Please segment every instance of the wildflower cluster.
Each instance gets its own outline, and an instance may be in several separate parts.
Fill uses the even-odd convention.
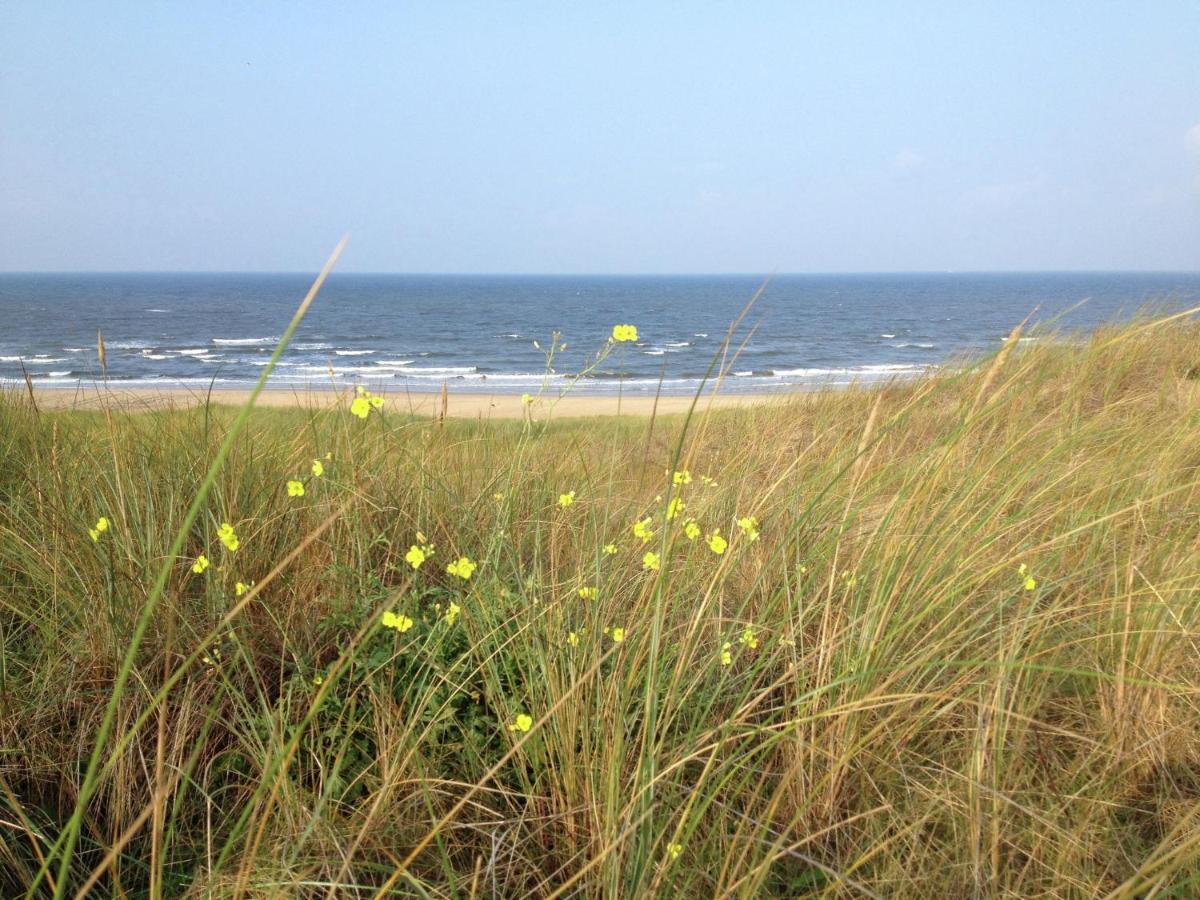
[[[356,395],[350,406],[350,412],[361,419],[366,419],[370,414],[372,410],[380,410],[383,405],[383,399],[367,390],[359,384],[356,388]]]
[[[759,535],[758,527],[759,523],[756,517],[752,516],[748,516],[737,519],[737,525],[748,542],[752,542],[758,539]]]
[[[447,565],[446,572],[463,580],[469,580],[477,567],[477,564],[472,561],[467,557],[463,556]]]
[[[435,553],[435,549],[433,545],[428,543],[424,534],[418,531],[417,536],[418,543],[411,545],[405,556],[405,561],[415,570],[419,569],[424,562]]]
[[[98,542],[101,535],[108,531],[109,527],[109,522],[106,517],[102,516],[98,518],[94,527],[88,530],[89,535],[93,542]]]
[[[652,521],[652,517],[647,517],[633,524],[632,530],[634,535],[645,543],[649,542],[654,536],[654,532],[650,527]]]
[[[223,522],[218,530],[218,538],[225,548],[230,552],[236,551],[240,547],[240,542],[232,525],[227,522]]]
[[[1019,567],[1018,574],[1023,580],[1023,587],[1025,591],[1032,591],[1037,587],[1037,582],[1030,573],[1026,564],[1022,563]]]
[[[392,629],[399,633],[403,633],[411,629],[414,623],[413,619],[402,613],[397,614],[389,610],[384,612],[381,618],[381,623],[383,627]]]
[[[611,338],[612,342],[636,342],[638,339],[638,332],[636,326],[629,324],[618,324],[613,327]]]

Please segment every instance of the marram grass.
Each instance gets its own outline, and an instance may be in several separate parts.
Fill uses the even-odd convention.
[[[1101,332],[1085,343],[1038,342],[966,370],[875,390],[851,390],[690,417],[521,423],[434,422],[397,415],[384,399],[350,395],[334,410],[256,410],[233,440],[176,558],[169,549],[238,411],[219,407],[143,413],[39,413],[19,394],[0,397],[0,894],[49,896],[788,897],[1196,896],[1200,881],[1200,326],[1178,320]],[[170,574],[149,617],[146,602],[164,563]],[[94,754],[90,795],[78,802]]]

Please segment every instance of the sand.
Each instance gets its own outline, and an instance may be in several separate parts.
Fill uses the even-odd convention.
[[[34,389],[39,409],[68,409],[97,410],[106,405],[128,411],[189,407],[203,404],[207,398],[218,405],[239,406],[250,393],[244,389],[215,389],[211,392],[182,389],[103,389],[91,386],[77,390],[55,389]],[[693,400],[691,396],[625,396],[597,396],[576,394],[557,399],[537,399],[527,410],[534,419],[623,415],[640,416],[686,412]],[[446,416],[458,418],[520,419],[527,412],[520,395],[452,392],[447,395]],[[349,391],[268,389],[261,393],[255,405],[262,407],[321,408],[340,403],[348,404],[352,395]],[[384,395],[389,411],[425,416],[439,415],[442,400],[439,393],[392,392]],[[697,407],[698,412],[710,404],[717,408],[786,402],[797,394],[731,394],[703,397]]]

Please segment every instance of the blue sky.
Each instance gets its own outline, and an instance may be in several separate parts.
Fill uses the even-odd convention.
[[[0,270],[313,270],[344,230],[352,235],[343,268],[361,271],[466,272],[710,272],[1200,268],[1200,3],[611,3],[57,3],[8,0],[0,12]]]

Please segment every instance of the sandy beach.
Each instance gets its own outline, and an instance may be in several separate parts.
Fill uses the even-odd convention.
[[[535,419],[625,415],[638,416],[685,413],[693,401],[693,396],[646,396],[570,395],[560,398],[540,398],[527,408],[517,394],[465,392],[447,394],[445,414],[449,418],[519,419],[527,412]],[[54,389],[35,389],[34,394],[39,409],[63,409],[96,410],[109,406],[129,411],[193,407],[207,402],[238,407],[250,393],[248,389],[216,389],[210,392],[181,389],[103,389],[93,386],[76,390]],[[256,405],[260,407],[286,407],[321,408],[348,401],[351,391],[267,389],[260,393]],[[392,392],[384,395],[389,410],[423,416],[437,416],[441,411],[442,399],[440,393]],[[797,393],[704,395],[698,405],[698,410],[784,402],[805,394]]]

